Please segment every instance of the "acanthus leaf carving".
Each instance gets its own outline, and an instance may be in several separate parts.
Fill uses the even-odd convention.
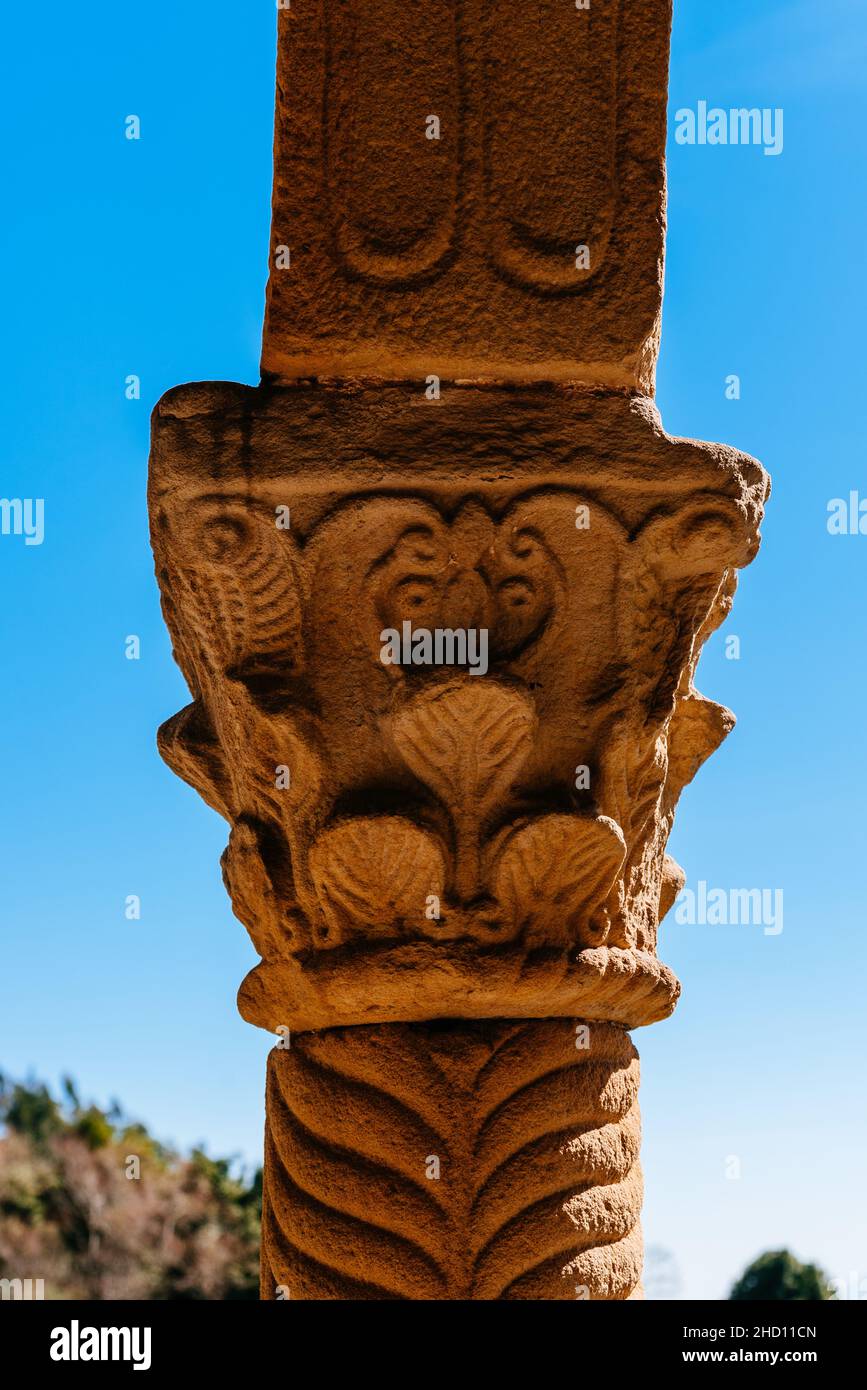
[[[486,818],[496,807],[531,750],[536,719],[531,702],[519,692],[494,684],[471,683],[471,676],[464,683],[447,685],[411,699],[394,718],[390,731],[401,756],[419,779],[433,790],[447,808],[454,824],[455,842],[454,889],[460,901],[469,903],[478,895],[481,885],[481,832]]]

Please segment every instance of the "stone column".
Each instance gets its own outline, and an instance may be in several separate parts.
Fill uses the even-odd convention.
[[[281,1038],[268,1064],[262,1296],[319,1299],[623,1299],[640,1296],[638,1059],[627,1031],[669,1016],[680,987],[656,954],[657,930],[683,879],[665,849],[680,791],[732,727],[732,715],[693,687],[700,645],[729,612],[737,569],[754,558],[768,478],[755,461],[733,449],[667,437],[652,400],[662,294],[665,117],[670,0],[518,3],[296,0],[280,17],[272,254],[260,387],[202,383],[169,391],[154,411],[150,493],[153,542],[164,611],[194,701],[159,731],[162,755],[232,826],[222,869],[233,906],[262,957],[238,994],[242,1016]]]

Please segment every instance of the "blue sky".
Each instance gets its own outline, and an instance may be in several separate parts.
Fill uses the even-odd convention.
[[[114,1095],[165,1138],[259,1161],[266,1036],[235,1013],[234,991],[256,958],[223,893],[218,866],[227,828],[156,757],[155,727],[188,699],[161,620],[148,545],[145,494],[149,408],[168,386],[194,379],[256,380],[267,262],[275,20],[273,4],[153,0],[145,7],[94,2],[85,7],[14,7],[6,19],[4,179],[8,205],[0,229],[5,318],[1,380],[5,391],[0,496],[46,498],[45,544],[0,537],[2,718],[0,1067],[12,1074],[75,1075],[84,1094],[104,1102]],[[867,537],[828,535],[827,501],[866,488],[863,372],[867,13],[858,1],[676,0],[670,112],[698,103],[784,108],[786,146],[778,159],[751,147],[670,147],[668,264],[658,400],[669,432],[734,443],[760,457],[775,478],[762,555],[743,578],[732,619],[710,642],[699,671],[700,689],[736,710],[739,727],[684,795],[671,847],[694,885],[783,889],[785,930],[664,924],[660,951],[685,984],[674,1019],[635,1035],[643,1061],[647,1241],[673,1252],[684,1295],[716,1298],[758,1250],[784,1244],[867,1291],[867,1215],[862,1191],[867,1118],[863,1078],[867,789],[864,735]],[[124,139],[124,118],[141,116],[142,140]],[[124,399],[125,377],[141,376],[141,401]],[[125,920],[124,898],[141,896],[141,921]],[[141,637],[141,661],[125,660],[125,637]],[[741,400],[725,399],[728,375],[741,376]],[[741,638],[740,661],[724,658],[728,634]]]

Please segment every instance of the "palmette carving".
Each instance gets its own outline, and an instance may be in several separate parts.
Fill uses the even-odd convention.
[[[571,1020],[555,1019],[525,1023],[495,1022],[337,1029],[295,1038],[289,1050],[273,1050],[269,1061],[262,1275],[262,1298],[319,1299],[619,1300],[639,1296],[642,1255],[637,1052],[623,1029],[602,1023],[579,1029]]]
[[[493,888],[495,900],[509,907],[516,932],[524,938],[529,948],[557,944],[602,945],[606,940],[621,946],[629,943],[615,940],[601,905],[609,900],[627,850],[621,829],[611,819],[547,815],[511,831],[495,862]]]
[[[399,816],[373,818],[355,817],[323,832],[314,843],[310,856],[311,870],[317,904],[326,922],[315,945],[339,945],[354,937],[364,940],[416,934],[423,928],[427,898],[443,896],[446,872],[445,859],[436,841]]]
[[[503,800],[532,747],[536,721],[531,704],[518,694],[491,684],[483,688],[467,683],[410,700],[392,722],[392,737],[402,758],[421,781],[429,786],[450,815],[454,832],[454,871],[452,884],[457,901],[470,904],[481,892],[481,831],[487,819]]]

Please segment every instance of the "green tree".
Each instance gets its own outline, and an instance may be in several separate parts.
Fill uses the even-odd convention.
[[[764,1253],[751,1263],[734,1285],[729,1296],[732,1301],[825,1301],[834,1299],[834,1293],[823,1271],[815,1264],[803,1264],[786,1249]]]
[[[7,1127],[27,1137],[36,1146],[43,1146],[51,1138],[61,1133],[65,1126],[60,1107],[44,1085],[13,1083],[0,1073],[0,1117]]]

